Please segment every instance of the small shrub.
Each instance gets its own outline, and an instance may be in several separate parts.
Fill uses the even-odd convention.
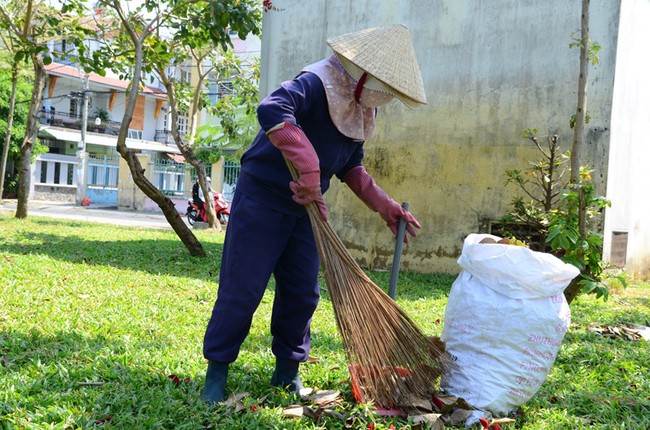
[[[546,145],[542,147],[536,129],[526,129],[523,136],[534,143],[542,155],[541,159],[529,163],[529,168],[525,170],[508,170],[506,185],[513,184],[519,187],[528,198],[519,196],[512,201],[512,209],[505,214],[493,230],[497,234],[514,237],[526,242],[531,249],[543,252],[548,252],[579,268],[581,273],[565,291],[569,304],[579,292],[596,294],[597,298],[608,299],[607,264],[602,259],[602,216],[604,208],[611,204],[607,199],[597,194],[591,178],[592,171],[586,166],[581,167],[579,184],[571,184],[563,179],[568,170],[565,164],[570,158],[570,151],[560,152],[558,135],[550,135],[546,137]],[[624,287],[626,283],[624,276],[614,276]],[[581,216],[585,217],[585,229],[581,232],[580,225]]]

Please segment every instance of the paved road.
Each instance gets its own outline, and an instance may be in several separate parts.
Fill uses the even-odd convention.
[[[28,211],[28,216],[36,216],[114,224],[128,226],[135,226],[151,228],[171,228],[165,217],[162,213],[148,212],[141,212],[125,210],[119,210],[114,206],[101,206],[93,205],[86,207],[70,203],[39,201],[30,201]],[[0,204],[0,214],[14,216],[16,209],[16,200],[9,200],[5,199]]]

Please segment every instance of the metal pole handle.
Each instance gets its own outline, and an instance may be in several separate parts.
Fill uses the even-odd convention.
[[[403,246],[406,227],[406,221],[404,218],[400,218],[397,229],[395,250],[393,260],[391,275],[389,286],[388,295],[393,299],[395,298],[398,274]],[[401,206],[404,210],[408,211],[409,207],[409,202],[403,202]]]

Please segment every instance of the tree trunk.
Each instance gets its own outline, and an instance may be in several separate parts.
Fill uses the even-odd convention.
[[[14,60],[12,63],[12,85],[10,99],[10,103],[7,121],[7,127],[0,166],[0,202],[4,193],[4,185],[8,156],[9,146],[11,142],[12,130],[15,107],[15,102],[18,79],[18,63]]]
[[[580,64],[580,69],[578,87],[578,99],[576,115],[576,119],[574,127],[574,136],[571,153],[571,182],[577,191],[580,199],[578,212],[579,220],[579,234],[581,240],[586,240],[586,209],[584,193],[581,186],[580,168],[581,164],[581,152],[584,141],[584,132],[586,121],[587,99],[587,93],[589,62],[589,8],[590,0],[582,0],[581,25]],[[583,277],[579,276],[578,278],[573,280],[564,292],[566,298],[569,303],[578,295],[582,287],[577,282]],[[582,256],[578,255],[579,259],[582,260]]]
[[[133,43],[135,58],[132,81],[128,92],[127,103],[117,140],[117,149],[128,165],[134,181],[140,190],[160,207],[167,220],[192,256],[205,256],[206,254],[201,244],[185,223],[170,199],[165,196],[145,177],[143,169],[134,151],[127,148],[126,143],[129,126],[132,120],[141,80],[143,59],[142,39],[149,33],[146,29],[139,37],[124,14],[120,14],[120,18]],[[119,3],[115,9],[119,12]]]
[[[38,131],[38,113],[40,109],[46,74],[41,54],[34,54],[32,57],[34,72],[34,79],[33,92],[27,120],[25,136],[21,145],[17,208],[15,218],[26,218],[28,214],[28,207],[29,193],[31,186],[31,159],[33,147],[37,137]]]
[[[581,29],[580,60],[580,64],[578,88],[578,97],[576,115],[576,119],[574,127],[574,136],[571,153],[571,180],[572,184],[578,185],[580,181],[581,152],[584,140],[584,131],[586,119],[587,101],[588,65],[589,60],[588,56],[589,50],[589,6],[590,0],[582,0]]]
[[[204,197],[206,216],[206,220],[210,228],[215,229],[220,232],[222,231],[221,222],[217,219],[216,214],[215,205],[213,196],[211,192],[211,187],[208,183],[204,163],[194,156],[193,152],[186,150],[180,146],[179,146],[183,155],[190,164],[196,168],[199,179],[199,184]]]
[[[206,254],[201,244],[184,222],[171,199],[163,195],[144,175],[145,170],[142,167],[135,153],[131,150],[127,149],[125,145],[121,148],[118,142],[118,150],[127,163],[131,172],[134,181],[140,190],[159,206],[170,225],[186,247],[192,256],[205,256]]]
[[[572,280],[564,291],[564,295],[566,300],[568,304],[571,304],[573,300],[577,297],[581,290],[582,286],[578,284],[582,278],[581,276],[578,276]]]
[[[193,57],[196,62],[196,68],[198,76],[198,81],[196,85],[195,91],[190,104],[190,140],[187,146],[182,145],[182,140],[177,141],[177,145],[185,157],[191,154],[193,159],[198,163],[203,165],[202,161],[193,156],[194,141],[196,137],[196,132],[198,124],[203,83],[206,76],[203,72],[202,65],[205,57]],[[220,220],[217,219],[216,214],[214,200],[212,193],[211,184],[207,184],[204,177],[199,177],[200,181],[200,185],[204,195],[204,200],[206,204],[206,216],[209,227],[222,231]]]
[[[189,134],[189,142],[184,141],[178,130],[178,100],[176,96],[176,88],[174,82],[166,78],[164,69],[160,69],[158,73],[162,80],[167,92],[168,102],[171,112],[171,132],[173,139],[186,161],[196,169],[201,191],[204,197],[206,215],[206,219],[209,227],[221,232],[222,230],[221,224],[216,215],[214,200],[207,184],[205,166],[203,162],[194,155],[194,151],[192,150],[194,138],[196,134],[196,124],[198,116],[199,96],[201,93],[201,85],[202,79],[200,79],[190,109],[192,116],[190,124],[191,128]]]

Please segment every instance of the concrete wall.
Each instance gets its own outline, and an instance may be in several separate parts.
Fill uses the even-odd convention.
[[[63,202],[75,202],[76,194],[76,188],[64,187],[39,184],[34,184],[34,192],[32,196],[30,196],[30,200],[52,201]]]
[[[264,13],[261,93],[266,94],[280,82],[293,76],[305,65],[332,54],[324,42],[326,37],[369,27],[399,23],[406,24],[412,34],[430,104],[411,112],[397,101],[379,110],[376,136],[366,143],[366,166],[381,186],[396,200],[409,202],[413,213],[423,225],[420,234],[403,250],[402,267],[408,270],[458,272],[457,261],[465,235],[480,230],[488,219],[497,220],[508,207],[516,189],[504,188],[506,169],[526,168],[528,161],[539,158],[531,143],[521,138],[522,130],[532,128],[559,134],[565,149],[571,148],[572,132],[568,125],[570,116],[576,111],[579,49],[568,49],[572,33],[580,28],[581,0],[504,0],[484,2],[469,0],[355,1],[333,0],[313,2],[294,0],[275,0],[273,5],[283,10]],[[588,141],[585,150],[585,162],[596,169],[595,180],[604,194],[605,188],[619,5],[618,1],[592,0],[591,38],[602,45],[600,64],[590,70]],[[330,221],[348,248],[363,266],[390,267],[395,242],[378,215],[370,212],[346,187],[337,183],[326,195],[330,210]]]
[[[147,209],[147,200],[151,200],[135,185],[128,163],[121,156],[119,159],[118,197],[118,209],[127,210],[134,210],[143,211]],[[149,166],[151,156],[147,155],[138,155],[139,162],[143,166]],[[146,176],[151,182],[151,169],[146,169]]]
[[[610,164],[608,187],[608,197],[613,204],[606,212],[604,244],[604,254],[608,258],[612,251],[612,239],[613,231],[627,233],[627,271],[639,278],[650,279],[650,201],[647,197],[650,184],[647,172],[650,159],[650,148],[647,129],[650,122],[650,81],[647,76],[650,69],[650,58],[647,54],[647,43],[650,39],[650,3],[646,0],[627,0],[622,3],[619,35],[619,50],[617,59],[612,116],[611,146],[609,154]]]

